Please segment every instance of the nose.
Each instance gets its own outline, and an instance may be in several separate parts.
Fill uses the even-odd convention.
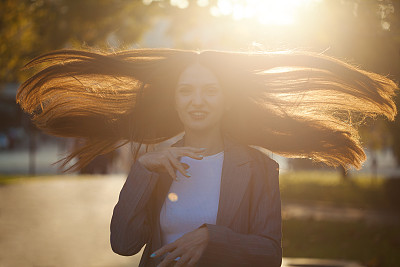
[[[201,91],[202,90],[196,90],[195,94],[193,94],[192,104],[198,106],[202,105],[204,104],[204,100],[203,95]]]

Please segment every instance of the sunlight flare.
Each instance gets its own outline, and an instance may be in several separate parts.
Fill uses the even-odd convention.
[[[224,16],[231,15],[235,20],[248,19],[255,19],[260,23],[266,25],[287,25],[295,23],[297,13],[299,12],[300,8],[323,0],[260,0],[218,0],[216,5],[211,7],[210,11],[213,16]]]

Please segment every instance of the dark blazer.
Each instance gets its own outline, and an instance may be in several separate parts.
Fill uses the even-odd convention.
[[[209,232],[209,242],[202,256],[198,262],[198,266],[280,266],[282,259],[281,236],[281,206],[278,173],[279,166],[275,161],[256,149],[246,146],[239,145],[225,137],[224,142],[224,157],[221,181],[220,197],[216,225],[205,224]],[[158,173],[149,171],[137,161],[133,165],[126,181],[120,193],[119,200],[114,209],[110,227],[110,240],[113,251],[118,254],[128,256],[138,253],[145,244],[147,244],[141,259],[140,266],[157,266],[160,262],[159,258],[150,258],[150,254],[161,247],[161,234],[159,218],[161,209],[173,179],[166,173]],[[182,139],[173,146],[183,146]]]

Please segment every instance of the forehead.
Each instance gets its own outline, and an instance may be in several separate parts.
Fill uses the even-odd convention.
[[[218,83],[218,80],[216,76],[209,69],[198,63],[194,63],[185,68],[179,77],[178,84],[203,84]]]

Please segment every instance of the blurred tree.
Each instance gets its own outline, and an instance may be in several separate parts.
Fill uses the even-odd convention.
[[[2,0],[0,4],[0,37],[2,41],[0,45],[0,84],[21,80],[25,79],[20,71],[21,67],[29,60],[42,53],[56,49],[65,48],[79,48],[83,46],[96,47],[103,49],[117,48],[129,46],[136,42],[152,24],[152,15],[160,9],[155,5],[145,5],[140,1],[116,0],[56,0]]]

